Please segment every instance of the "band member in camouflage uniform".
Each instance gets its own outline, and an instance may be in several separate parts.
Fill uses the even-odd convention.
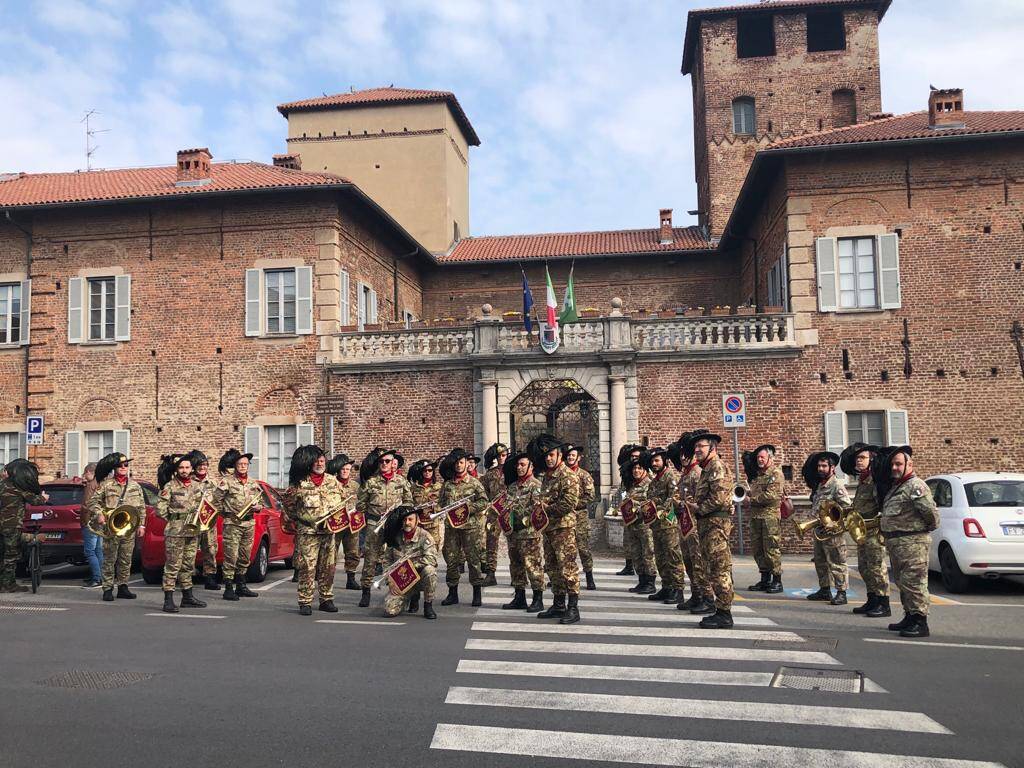
[[[4,476],[0,481],[0,593],[28,592],[28,587],[18,584],[16,580],[16,568],[20,555],[20,544],[26,505],[45,503],[49,496],[42,491],[38,477],[38,469],[35,464],[23,459],[15,459],[3,467]]]
[[[262,508],[263,494],[259,483],[247,475],[252,454],[244,454],[233,448],[224,453],[217,466],[222,477],[214,495],[214,503],[222,520],[223,578],[225,586],[223,600],[236,601],[241,597],[258,597],[257,593],[248,588],[246,582],[254,542],[255,514]],[[215,533],[215,525],[210,528]]]
[[[483,514],[488,504],[486,492],[479,480],[469,474],[467,454],[463,449],[455,448],[440,462],[439,470],[444,482],[439,497],[440,508],[445,508],[463,499],[467,499],[469,503],[469,519],[462,527],[456,528],[446,519],[443,555],[446,561],[446,580],[449,595],[441,602],[443,606],[459,603],[458,588],[460,577],[458,565],[460,552],[469,569],[470,584],[473,588],[472,606],[482,606],[482,587],[484,579],[481,567],[482,557],[480,550]]]
[[[844,530],[823,542],[814,537],[813,559],[820,589],[806,598],[813,601],[828,601],[833,605],[846,605],[847,601],[848,572],[846,534]],[[834,474],[840,458],[834,452],[822,451],[810,455],[804,465],[803,475],[811,490],[812,516],[816,517],[823,502],[834,501],[847,511],[851,506],[851,501],[843,483]],[[833,583],[837,590],[834,596],[830,590]]]
[[[438,503],[441,489],[441,484],[437,477],[436,464],[426,459],[421,459],[410,466],[408,474],[414,506],[427,508],[419,515],[419,527],[429,533],[440,553],[443,546],[444,520],[440,518],[429,520],[430,515],[437,512],[440,508]]]
[[[648,488],[648,499],[654,501],[657,507],[657,517],[650,525],[653,541],[656,564],[662,581],[662,588],[647,598],[653,601],[660,600],[666,604],[677,604],[683,601],[683,590],[685,574],[680,544],[679,528],[674,508],[674,499],[677,489],[678,476],[667,460],[667,451],[663,448],[655,448],[649,453],[648,466],[653,475]]]
[[[624,463],[634,454],[638,455],[643,449],[641,445],[627,443],[620,447],[617,457],[617,462],[620,478],[620,483],[617,490],[616,498],[621,502],[625,497],[625,489],[622,480]],[[621,576],[628,575],[637,575],[632,558],[632,545],[629,538],[632,534],[627,534],[625,527],[623,533],[623,546],[625,561],[625,566],[615,574]],[[617,512],[613,504],[613,511]]]
[[[105,514],[125,504],[133,508],[139,513],[139,525],[131,534],[121,537],[103,537],[102,600],[109,602],[115,599],[114,590],[116,586],[116,598],[135,599],[136,595],[129,590],[127,583],[130,577],[131,567],[137,537],[142,536],[145,530],[146,504],[141,486],[129,477],[129,457],[119,453],[112,453],[105,456],[97,463],[95,476],[99,484],[86,505],[86,515],[88,519],[94,518],[100,523],[105,523]]]
[[[317,445],[298,446],[293,454],[289,471],[289,487],[285,496],[285,512],[295,521],[296,529],[294,556],[299,577],[297,593],[300,615],[311,615],[314,584],[319,595],[319,610],[331,613],[338,612],[333,600],[336,548],[333,534],[322,524],[327,511],[340,511],[343,506],[342,492],[336,477],[326,473],[326,456]]]
[[[353,476],[355,462],[344,453],[338,453],[327,463],[326,472],[337,478],[346,509],[351,513],[356,509],[359,486]],[[362,588],[354,576],[360,562],[359,533],[354,533],[347,528],[336,535],[336,561],[338,553],[343,553],[346,580],[345,589],[358,591]]]
[[[586,582],[586,590],[593,590],[597,589],[593,574],[593,557],[591,552],[590,541],[589,507],[596,499],[595,483],[592,475],[580,465],[584,454],[579,446],[570,443],[564,446],[565,463],[575,476],[580,486],[578,504],[576,512],[576,541],[581,565],[583,569]]]
[[[715,596],[715,613],[704,617],[698,625],[703,628],[731,629],[734,622],[730,611],[733,598],[732,566],[729,539],[732,527],[732,506],[733,484],[731,474],[718,455],[717,448],[721,438],[716,434],[706,433],[693,438],[694,457],[700,464],[701,473],[695,489],[690,511],[695,515],[701,543],[703,557],[709,571],[709,582]]]
[[[156,515],[166,521],[164,530],[165,544],[165,562],[163,574],[164,612],[177,613],[179,609],[174,602],[174,591],[177,584],[183,591],[181,607],[206,607],[206,603],[195,597],[192,591],[199,532],[197,527],[186,522],[198,510],[204,489],[192,481],[192,468],[186,454],[176,454],[162,457],[162,462],[158,470],[158,479],[161,489],[156,510]]]
[[[503,473],[503,466],[508,456],[508,447],[501,443],[495,443],[485,450],[483,460],[486,471],[481,480],[490,502],[496,499],[506,490]],[[500,530],[497,520],[497,513],[489,507],[486,516],[483,547],[485,554],[484,572],[485,576],[484,586],[495,586]]]
[[[747,587],[752,591],[762,591],[772,594],[782,593],[781,522],[781,504],[785,489],[785,480],[781,470],[774,462],[776,450],[774,445],[765,444],[758,447],[750,454],[754,462],[746,496],[750,511],[750,532],[753,557],[760,571],[760,581]]]
[[[398,507],[388,518],[381,533],[381,539],[387,545],[385,559],[391,564],[410,558],[421,579],[404,595],[393,594],[390,590],[384,601],[384,614],[391,617],[401,614],[407,605],[410,613],[417,613],[421,592],[423,597],[423,613],[425,619],[436,619],[436,614],[432,606],[437,584],[437,551],[435,543],[429,533],[419,526],[418,514],[412,506]]]
[[[543,532],[545,567],[551,581],[553,596],[552,607],[537,614],[538,618],[559,618],[559,624],[573,624],[581,621],[578,607],[579,587],[579,572],[575,533],[575,511],[578,507],[579,483],[564,463],[561,442],[551,435],[543,433],[529,443],[528,452],[535,466],[545,466],[539,498],[535,506],[547,516],[549,521]]]
[[[656,567],[653,546],[653,538],[649,527],[638,520],[635,524],[623,527],[623,543],[628,563],[631,562],[638,578],[638,583],[629,589],[630,592],[641,594],[652,594],[656,592]],[[629,489],[634,485],[628,475],[633,470],[626,466],[638,459],[642,466],[646,467],[648,458],[646,449],[640,446],[632,446],[625,458],[625,464],[620,464],[620,473],[619,500],[630,495]]]
[[[214,525],[205,531],[200,531],[198,538],[198,547],[201,554],[202,571],[204,583],[204,589],[214,591],[221,591],[221,585],[217,583],[217,558],[218,544],[217,527]],[[193,482],[202,487],[202,491],[208,499],[212,497],[218,483],[208,476],[209,464],[207,456],[199,450],[194,450],[186,455],[192,467],[192,474]]]
[[[867,601],[862,605],[854,608],[852,612],[874,618],[890,616],[889,581],[885,546],[880,532],[869,535],[863,544],[857,544],[858,569],[867,591]],[[858,478],[850,512],[856,512],[865,520],[877,520],[880,510],[880,500],[872,472],[872,463],[878,447],[859,442],[847,447],[840,456],[840,467],[846,475]]]
[[[502,609],[524,609],[529,613],[537,613],[544,609],[543,599],[544,575],[542,560],[542,534],[533,527],[530,518],[534,505],[539,497],[541,482],[534,476],[533,465],[527,452],[521,452],[505,460],[503,470],[507,496],[508,519],[513,530],[506,534],[511,582],[514,592],[512,601],[502,605]],[[528,580],[532,590],[532,601],[527,605],[525,593]]]
[[[688,610],[694,615],[715,613],[714,595],[709,582],[707,569],[701,549],[699,532],[695,517],[690,513],[690,529],[684,536],[681,529],[681,545],[684,567],[690,581],[691,595],[689,599],[678,604],[678,610]],[[680,472],[677,495],[680,500],[693,499],[700,474],[700,464],[693,456],[693,443],[697,436],[707,433],[707,430],[701,429],[684,433],[677,442],[669,447],[669,458]],[[678,508],[682,512],[683,506]]]
[[[888,629],[908,638],[921,638],[929,636],[928,616],[930,604],[928,585],[928,569],[932,532],[939,526],[940,516],[930,489],[914,472],[911,446],[901,446],[889,453],[888,460],[891,467],[891,484],[882,503],[880,524],[905,615],[900,622],[889,624]]]
[[[381,520],[390,510],[400,506],[413,506],[412,490],[406,477],[398,473],[399,457],[397,451],[377,447],[365,458],[360,467],[360,477],[361,483],[357,497],[356,508],[365,515],[367,532],[364,544],[364,562],[360,582],[362,593],[358,607],[368,607],[370,603],[370,590],[378,564],[383,562],[384,546],[376,529]]]

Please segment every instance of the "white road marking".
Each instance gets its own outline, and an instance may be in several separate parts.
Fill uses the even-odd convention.
[[[933,646],[954,648],[975,649],[995,650],[1018,651],[1024,651],[1024,647],[1019,646],[995,645],[941,642],[919,641],[891,638],[862,638],[864,642],[897,644],[909,647],[926,647]]]
[[[224,615],[200,614],[178,613],[176,614],[160,612],[161,613],[146,613],[145,616],[160,617],[183,618],[217,619],[223,619],[228,618]]]
[[[268,584],[262,585],[258,587],[254,590],[260,592],[267,591],[273,588],[282,583],[291,581],[291,575],[274,581]]]
[[[21,606],[8,605],[0,606],[4,610],[9,610],[35,612],[55,612],[66,611],[69,609],[62,607],[34,606],[30,605]]]
[[[406,622],[399,621],[381,620],[377,621],[373,620],[330,620],[322,619],[317,621],[314,623],[327,624],[347,624],[370,625],[399,626],[403,626]]]
[[[47,566],[42,569],[42,573],[47,574],[53,573],[62,570],[73,567],[73,564],[69,563],[64,563],[51,566]]]
[[[978,761],[798,747],[582,733],[440,723],[436,728],[430,748],[457,751],[583,760],[591,762],[611,762],[694,768],[761,768],[780,765],[798,765],[802,768],[1006,768],[1002,764]]]
[[[901,731],[953,735],[951,731],[922,713],[875,709],[737,701],[695,699],[493,688],[460,687],[450,687],[445,702],[451,704],[623,714],[703,719],[766,722],[864,729]]]
[[[561,664],[516,661],[472,660],[460,660],[456,672],[461,673],[539,677],[554,677],[576,679],[592,679],[693,684],[769,687],[774,677],[774,672],[744,672],[617,666]]]
[[[580,601],[579,607],[585,621],[592,619],[603,621],[636,621],[669,622],[684,625],[689,624],[694,625],[704,617],[692,615],[688,612],[675,611],[639,612],[635,613],[621,612],[598,612],[588,613],[584,602]],[[777,626],[775,621],[767,618],[756,617],[736,616],[733,623],[738,627],[751,626]],[[476,616],[486,617],[501,616],[508,619],[512,612],[498,608],[483,607],[476,609]]]
[[[717,647],[711,646],[686,646],[607,643],[552,642],[487,639],[469,639],[466,643],[465,650],[592,655],[627,656],[648,657],[653,660],[659,658],[684,658],[726,660],[741,662],[784,662],[837,665],[841,664],[828,654],[820,652]]]
[[[776,642],[802,643],[807,641],[795,633],[786,631],[767,631],[747,630],[739,633],[731,630],[702,629],[698,627],[661,627],[594,625],[583,623],[571,625],[535,621],[530,623],[506,622],[474,622],[471,627],[471,631],[529,633],[554,633],[558,634],[650,637],[687,638],[747,641],[758,640]]]
[[[631,600],[627,599],[619,600],[591,599],[584,592],[579,599],[580,608],[609,608],[623,610],[632,610],[643,611],[652,609],[661,610],[676,610],[676,603],[665,604],[660,601],[647,601],[645,595],[643,600]],[[481,600],[485,606],[499,606],[508,602],[509,598],[494,595],[490,596],[484,595]],[[735,605],[731,608],[733,613],[754,613],[753,609],[749,606]]]

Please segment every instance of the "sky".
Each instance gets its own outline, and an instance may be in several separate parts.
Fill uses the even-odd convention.
[[[206,0],[202,3],[141,0],[0,0],[0,91],[7,119],[0,120],[0,172],[68,171],[86,167],[84,112],[96,109],[94,167],[173,165],[177,148],[209,146],[216,160],[243,159],[269,162],[272,154],[285,151],[286,121],[274,108],[281,102],[382,85],[454,91],[483,142],[470,152],[471,232],[476,235],[657,227],[658,208],[673,207],[677,226],[696,222],[685,213],[696,207],[690,81],[679,73],[686,14],[693,7],[733,4],[735,0],[672,2],[665,0],[391,0]],[[926,109],[928,86],[964,88],[966,109],[1024,109],[1024,0],[895,0],[881,26],[883,108],[896,113]]]

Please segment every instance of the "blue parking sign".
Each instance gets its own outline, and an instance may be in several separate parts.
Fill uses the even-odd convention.
[[[44,421],[43,416],[39,415],[26,417],[26,445],[43,445]]]

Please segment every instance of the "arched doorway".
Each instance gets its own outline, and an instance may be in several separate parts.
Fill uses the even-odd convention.
[[[594,398],[573,379],[533,380],[511,401],[509,413],[512,451],[524,450],[529,441],[541,433],[550,432],[565,441],[582,446],[585,454],[584,465],[594,477],[596,487],[601,488],[601,452],[598,405]]]

